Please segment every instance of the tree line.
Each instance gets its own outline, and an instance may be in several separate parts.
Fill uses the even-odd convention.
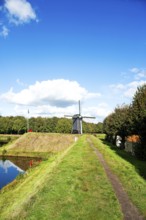
[[[136,146],[134,150],[137,157],[141,159],[146,160],[146,83],[142,86],[138,87],[136,92],[131,103],[128,105],[117,106],[114,111],[114,112],[109,115],[104,119],[103,124],[103,131],[105,132],[107,140],[115,144],[116,138],[117,135],[121,136],[122,140],[122,146],[124,149],[124,145],[126,137],[132,135],[138,135],[139,137],[139,141]]]
[[[29,119],[22,116],[5,116],[7,117],[0,116],[0,134],[24,134],[29,128],[29,131],[38,132],[57,133],[71,133],[72,127],[72,121],[71,119],[63,118],[51,117],[53,118],[33,117],[29,118]],[[102,133],[102,123],[100,122],[96,124],[92,123],[88,123],[83,121],[83,133]]]

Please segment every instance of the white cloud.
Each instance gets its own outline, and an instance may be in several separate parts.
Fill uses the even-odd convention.
[[[146,78],[146,69],[140,69],[136,67],[135,67],[131,69],[130,68],[130,72],[135,73],[135,79],[138,80],[144,78]]]
[[[26,23],[30,21],[30,20],[34,20],[37,21],[37,17],[35,12],[31,5],[28,1],[24,0],[5,0],[5,2],[4,7],[8,14],[9,20],[11,22],[17,25],[20,24]]]
[[[3,20],[0,20],[0,36],[4,37],[5,38],[8,36],[11,25],[10,23],[12,23],[16,25],[25,24],[23,23],[28,23],[33,20],[37,22],[38,22],[38,19],[36,14],[35,11],[32,6],[29,2],[29,0],[5,0],[2,2],[4,2],[2,6],[0,6],[0,11],[3,15],[4,16]]]
[[[102,97],[100,93],[95,93],[88,91],[77,82],[68,80],[60,79],[52,80],[37,82],[32,85],[26,87],[26,89],[21,89],[20,92],[15,92],[12,87],[8,92],[1,95],[0,98],[4,100],[8,103],[12,103],[17,107],[10,111],[14,113],[14,114],[27,116],[28,108],[30,109],[30,117],[34,116],[35,117],[39,116],[48,117],[54,117],[52,116],[62,117],[65,115],[73,115],[78,113],[78,100],[81,100],[81,105],[82,115],[89,116],[94,116],[97,118],[92,122],[95,123],[101,121],[108,115],[112,112],[115,107],[124,103],[131,103],[133,96],[138,88],[136,87],[146,84],[146,80],[144,79],[135,80],[135,74],[138,75],[140,70],[133,69],[133,72],[135,72],[131,78],[131,81],[124,80],[122,81],[126,83],[121,83],[113,84],[106,88],[106,90],[102,91]],[[23,85],[23,84],[18,78],[16,83]],[[8,104],[12,107],[13,105]]]
[[[132,98],[134,95],[138,87],[143,85],[146,84],[146,81],[134,81],[130,83],[125,86],[126,90],[125,88],[124,96],[130,98]]]
[[[23,87],[28,85],[26,85],[26,84],[19,79],[16,80],[16,81],[18,85],[23,86]]]
[[[109,114],[110,114],[111,111],[109,105],[108,105],[105,103],[100,103],[96,106],[92,107],[88,107],[84,109],[83,108],[83,112],[82,115],[85,116],[83,115],[88,116],[94,116],[98,118],[104,118]]]
[[[9,91],[0,96],[1,102],[5,101],[8,106],[9,104],[9,110],[11,111],[11,115],[22,115],[26,117],[36,117],[40,116],[45,117],[64,117],[64,115],[73,115],[79,113],[78,100],[81,100],[82,115],[90,116],[94,116],[97,118],[92,121],[95,123],[99,120],[101,121],[103,117],[109,113],[108,108],[109,107],[102,104],[95,107],[91,107],[91,105],[88,105],[89,98],[92,103],[95,97],[96,101],[100,95],[99,93],[91,93],[81,86],[78,82],[61,79],[55,79],[57,80],[52,80],[37,82],[33,85],[31,85],[26,89],[21,90],[21,91],[16,93],[12,87]],[[3,114],[7,115],[8,109],[5,111],[3,108]],[[18,84],[21,80],[17,80]],[[30,113],[28,114],[28,108]]]
[[[136,91],[136,88],[132,87],[130,88],[129,88],[124,92],[124,96],[131,99],[134,95]]]
[[[114,84],[110,85],[110,89],[111,88],[115,90],[122,90],[126,87],[122,84]]]
[[[76,111],[78,111],[77,106],[78,108],[77,103],[74,105],[65,107],[58,107],[54,106],[46,105],[37,106],[25,107],[18,105],[16,105],[14,110],[17,116],[18,115],[23,115],[27,117],[28,117],[28,108],[29,110],[29,117],[36,117],[40,116],[47,117],[55,117],[53,116],[60,117],[64,117],[64,115],[72,115],[79,112]]]
[[[59,107],[47,105],[39,106],[32,106],[28,107],[24,106],[16,105],[13,112],[14,112],[15,115],[22,115],[26,117],[39,117],[37,116],[46,117],[55,117],[53,116],[59,117],[63,117],[66,115],[74,116],[72,115],[77,114],[78,114],[79,111],[78,106],[78,102],[74,103],[76,104],[70,106],[64,107]],[[104,103],[98,104],[96,107],[94,106],[85,106],[81,104],[82,109],[81,112],[82,116],[92,116],[96,119],[84,118],[84,121],[96,123],[103,120],[106,116],[110,114],[111,112],[109,105],[108,105]],[[29,110],[29,115],[28,112],[28,108]]]
[[[146,84],[146,81],[142,80],[140,81],[133,81],[129,83],[125,84],[116,84],[110,85],[110,88],[113,90],[114,94],[118,94],[119,95],[120,93],[120,97],[124,96],[124,97],[132,99],[132,98],[136,91],[138,87],[144,85],[142,84]]]
[[[58,79],[56,80],[51,80],[39,82],[37,81],[34,85],[30,85],[27,89],[24,89],[17,93],[14,92],[12,87],[7,93],[1,95],[1,98],[7,100],[8,102],[20,105],[24,105],[39,106],[47,105],[59,107],[63,107],[71,105],[75,103],[79,100],[84,100],[95,97],[99,97],[101,95],[98,93],[92,93],[88,92],[85,88],[81,87],[76,81],[71,81],[62,79]]]
[[[137,74],[136,79],[146,78],[146,70],[143,70],[141,71]]]
[[[0,36],[3,36],[5,39],[7,37],[9,33],[9,29],[5,26],[2,26],[2,29],[0,33]]]
[[[124,100],[124,98],[128,98],[130,102],[131,101],[138,87],[144,85],[142,84],[146,84],[146,79],[145,81],[146,75],[146,69],[142,68],[140,68],[134,67],[129,70],[132,73],[134,73],[132,77],[131,78],[131,82],[121,83],[113,84],[109,86],[112,91],[112,95],[113,94],[115,98],[118,97],[119,97],[119,100]]]
[[[137,73],[141,70],[139,68],[135,67],[134,67],[130,69],[130,72],[135,73]]]

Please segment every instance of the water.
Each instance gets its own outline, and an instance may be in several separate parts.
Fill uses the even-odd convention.
[[[19,174],[23,174],[30,166],[32,166],[34,161],[36,161],[37,160],[33,158],[21,157],[8,157],[6,158],[0,158],[0,189],[1,189],[6,185],[14,180]]]

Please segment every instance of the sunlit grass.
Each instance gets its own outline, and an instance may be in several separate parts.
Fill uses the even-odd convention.
[[[74,143],[75,139],[75,135],[67,134],[60,134],[40,133],[35,133],[31,132],[33,133],[27,133],[23,135],[17,140],[13,143],[5,146],[5,147],[0,148],[0,153],[1,155],[5,153],[6,155],[21,156],[36,156],[46,158],[50,156],[50,153],[57,153],[63,151],[69,147],[70,145]]]
[[[60,163],[63,158],[67,153],[73,146],[72,144],[70,147],[69,147],[64,151],[54,155],[47,160],[42,162],[40,165],[32,169],[29,169],[24,176],[21,176],[21,178],[18,178],[10,184],[2,189],[0,192],[0,218],[1,220],[6,219],[15,219],[15,218],[23,208],[24,205],[27,204],[30,199],[31,198],[36,194],[37,194],[39,190],[43,188],[45,182],[54,168],[56,166]]]
[[[105,144],[100,140],[98,138],[92,137],[94,144],[101,152],[104,156],[104,157],[111,168],[117,175],[121,181],[129,196],[133,202],[139,209],[143,214],[146,218],[146,180],[142,178],[136,168],[137,162],[136,158],[132,160],[133,164],[132,164],[118,155],[115,149],[115,152],[108,147],[109,146]],[[139,167],[141,164],[141,167],[143,163],[139,163]],[[130,154],[129,157],[131,157]],[[127,156],[128,158],[128,153]],[[134,164],[135,162],[135,166]]]
[[[8,150],[10,150],[22,152],[57,152],[63,150],[64,150],[74,142],[74,140],[75,136],[70,134],[61,134],[39,133],[35,133],[31,132],[33,133],[28,133],[22,136],[21,138],[8,148]]]
[[[86,141],[84,136],[69,152],[64,159],[53,171],[50,177],[46,181],[45,185],[27,204],[20,214],[16,219],[35,219],[67,220],[74,220],[78,219],[83,220],[107,219],[118,220],[122,219],[122,216],[118,202],[111,186],[106,176],[103,168],[99,162],[94,152],[88,145]]]

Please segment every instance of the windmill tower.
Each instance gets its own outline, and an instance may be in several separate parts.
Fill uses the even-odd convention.
[[[65,115],[65,117],[72,117],[73,124],[72,127],[72,133],[75,134],[75,133],[78,134],[82,134],[82,122],[83,118],[90,118],[94,119],[95,117],[86,116],[82,116],[81,114],[81,110],[80,101],[79,102],[79,113],[72,116],[70,115]]]

